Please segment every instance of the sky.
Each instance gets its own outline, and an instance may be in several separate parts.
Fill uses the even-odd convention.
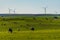
[[[48,13],[52,14],[53,13],[54,14],[55,13],[59,14],[60,12],[60,0],[0,0],[0,13],[9,13],[8,7],[9,9],[10,7],[11,11],[10,13],[14,13],[13,10],[14,12],[14,8],[15,9],[15,13],[26,13],[27,15],[27,13],[38,14],[45,13],[44,7],[45,9],[46,7],[46,14],[50,14]]]

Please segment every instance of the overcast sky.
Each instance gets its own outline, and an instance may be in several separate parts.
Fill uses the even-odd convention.
[[[60,13],[60,0],[0,0],[0,13],[8,13],[8,8],[12,9],[11,13],[13,13],[13,10],[16,9],[16,13],[44,13],[44,7],[48,8],[47,9],[47,13],[56,13],[57,10],[57,13]]]

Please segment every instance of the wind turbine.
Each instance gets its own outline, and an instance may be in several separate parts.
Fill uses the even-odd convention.
[[[9,8],[8,7],[9,13],[10,14],[11,13],[11,9]]]
[[[57,14],[57,11],[54,12]]]
[[[47,10],[46,12],[47,8],[48,7],[44,7],[44,12],[46,16]]]
[[[45,16],[47,12],[47,7],[45,6],[43,8],[44,10]]]
[[[15,15],[16,10],[14,9],[13,13],[14,12]]]
[[[58,16],[57,13],[59,12],[55,11],[56,15],[57,16]]]

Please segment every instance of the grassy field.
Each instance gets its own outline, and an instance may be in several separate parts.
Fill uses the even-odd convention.
[[[60,16],[56,17],[52,16],[0,16],[0,40],[60,40]],[[9,32],[9,28],[13,29],[12,30],[12,33]],[[34,28],[34,31],[30,29]]]
[[[24,31],[16,32],[16,31],[11,34],[12,33],[5,32],[1,32],[0,35],[0,40],[60,40],[60,30],[42,30],[38,31]]]

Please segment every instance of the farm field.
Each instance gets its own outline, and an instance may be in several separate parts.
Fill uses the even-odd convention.
[[[1,32],[0,35],[0,40],[60,40],[60,30],[42,30],[38,31],[26,31],[14,32],[12,34],[7,32]]]
[[[60,40],[60,16],[54,17],[56,16],[0,16],[0,40]],[[11,28],[12,32],[13,33],[10,33],[9,28]],[[32,28],[33,28],[33,29],[32,30]]]

